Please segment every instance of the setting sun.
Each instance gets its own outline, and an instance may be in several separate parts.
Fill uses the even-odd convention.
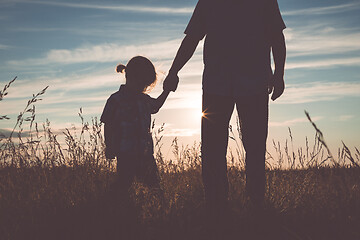
[[[201,118],[205,117],[205,113],[204,112],[200,112],[199,115],[200,119]]]

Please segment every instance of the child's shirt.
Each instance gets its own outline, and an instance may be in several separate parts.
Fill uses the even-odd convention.
[[[153,154],[153,142],[150,130],[151,120],[151,114],[156,113],[159,109],[156,99],[152,98],[148,94],[134,92],[125,85],[121,85],[120,89],[109,97],[105,106],[100,120],[110,127],[110,141],[106,141],[108,142],[106,147],[115,155],[132,152],[142,155]]]

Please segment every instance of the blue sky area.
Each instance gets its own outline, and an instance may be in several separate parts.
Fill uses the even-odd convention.
[[[125,63],[134,55],[143,55],[149,57],[157,67],[160,81],[150,95],[157,97],[162,87],[162,80],[168,69],[183,37],[183,33],[197,1],[193,0],[94,1],[20,0],[0,0],[0,84],[1,88],[15,76],[19,77],[9,90],[9,94],[0,104],[0,115],[8,115],[12,119],[0,121],[0,128],[4,131],[13,127],[17,115],[23,108],[29,98],[49,84],[49,88],[42,101],[37,104],[37,122],[51,121],[53,129],[60,130],[80,123],[77,114],[81,106],[86,118],[99,117],[108,96],[117,90],[124,78],[113,70],[119,62]],[[342,139],[350,148],[359,147],[360,125],[360,1],[319,0],[315,1],[278,0],[287,29],[284,31],[288,50],[285,79],[287,88],[283,96],[278,101],[270,103],[269,145],[272,139],[282,142],[289,137],[288,128],[290,126],[296,145],[303,146],[307,135],[311,139],[314,135],[314,130],[306,119],[304,110],[308,111],[324,134],[327,141],[333,149],[340,147]],[[159,113],[153,116],[158,124],[165,123],[165,135],[171,139],[177,135],[185,145],[200,140],[201,83],[202,63],[202,42],[192,59],[180,73],[181,81],[177,92],[171,94],[169,99]]]

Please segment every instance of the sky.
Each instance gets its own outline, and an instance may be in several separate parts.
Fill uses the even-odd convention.
[[[41,101],[36,103],[36,122],[41,123],[49,120],[53,129],[60,132],[67,128],[81,124],[78,114],[80,107],[86,120],[90,121],[92,117],[100,117],[107,98],[125,82],[124,76],[115,72],[115,68],[118,63],[126,63],[133,56],[142,55],[151,59],[157,69],[159,82],[149,95],[156,97],[160,94],[163,80],[170,66],[183,37],[183,32],[190,18],[197,0],[122,0],[86,1],[74,0],[70,1],[50,0],[0,0],[0,88],[16,76],[18,77],[8,90],[8,94],[0,104],[0,115],[8,115],[10,120],[0,120],[0,132],[6,133],[14,126],[18,113],[25,107],[27,100],[47,86],[49,87]],[[285,74],[286,89],[284,95],[274,102],[270,102],[270,112],[268,146],[271,147],[273,140],[283,143],[289,138],[289,127],[296,147],[305,145],[305,137],[312,139],[316,132],[306,118],[304,110],[308,111],[312,118],[323,133],[326,141],[334,152],[342,145],[341,140],[352,149],[360,146],[360,0],[352,0],[277,0],[284,20],[287,27],[284,31],[287,47],[287,58]],[[200,141],[200,135],[202,54],[202,42],[200,42],[195,54],[179,74],[180,80],[178,90],[170,95],[160,112],[152,116],[158,125],[165,123],[165,141],[170,142],[174,137],[178,137],[180,143],[185,145]],[[234,113],[231,124],[236,125]]]

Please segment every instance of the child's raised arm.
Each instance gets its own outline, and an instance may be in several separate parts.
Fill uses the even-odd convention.
[[[154,114],[158,112],[161,107],[162,107],[170,92],[169,90],[163,90],[163,91],[159,97],[155,99],[153,99],[153,108],[151,113]]]

